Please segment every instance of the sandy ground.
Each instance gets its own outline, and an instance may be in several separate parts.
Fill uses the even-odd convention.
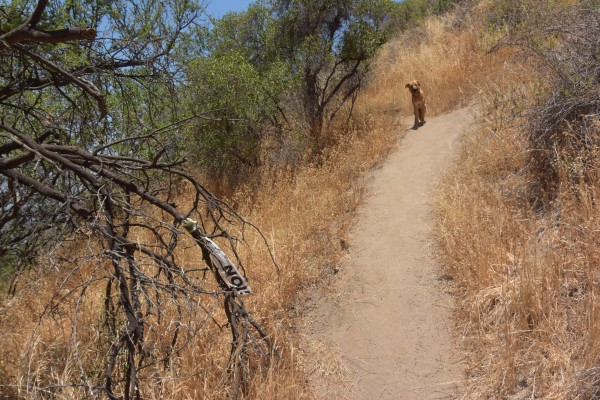
[[[457,153],[460,136],[472,120],[470,110],[463,109],[430,120],[418,130],[408,130],[398,149],[373,176],[370,185],[371,196],[364,205],[351,236],[348,261],[339,274],[339,280],[331,285],[329,293],[318,300],[314,309],[307,314],[306,339],[316,358],[312,381],[317,399],[455,399],[462,377],[458,354],[453,349],[449,324],[451,297],[451,286],[440,277],[440,271],[432,257],[432,201],[439,179]],[[325,353],[338,354],[337,371],[331,358],[323,359]]]

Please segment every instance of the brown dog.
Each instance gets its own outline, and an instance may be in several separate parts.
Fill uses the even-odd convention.
[[[419,81],[413,80],[405,85],[405,88],[408,88],[411,93],[415,119],[413,129],[416,129],[426,123],[425,119],[426,107],[424,94],[420,86]]]

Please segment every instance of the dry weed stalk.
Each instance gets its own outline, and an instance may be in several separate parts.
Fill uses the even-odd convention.
[[[242,190],[231,201],[238,204],[239,213],[225,207],[217,220],[226,225],[228,234],[217,239],[223,247],[234,246],[241,265],[252,265],[248,272],[254,292],[248,307],[257,322],[267,327],[270,341],[281,349],[281,362],[276,367],[260,357],[268,354],[259,341],[248,341],[245,355],[232,351],[224,333],[233,324],[221,310],[228,292],[212,281],[208,270],[200,264],[202,253],[190,236],[164,222],[165,215],[158,213],[136,196],[130,197],[139,213],[129,220],[131,226],[128,236],[132,242],[154,248],[161,245],[166,232],[176,245],[165,257],[175,260],[181,267],[171,283],[163,272],[156,276],[152,259],[141,257],[134,269],[139,285],[126,285],[138,294],[144,327],[144,342],[138,355],[159,361],[141,365],[137,388],[147,398],[225,398],[235,393],[226,384],[227,354],[235,355],[243,373],[249,366],[255,373],[247,379],[241,397],[271,399],[308,398],[304,375],[311,368],[297,361],[303,351],[294,332],[294,313],[288,313],[297,300],[301,289],[312,287],[323,278],[331,275],[343,256],[342,241],[363,194],[362,175],[385,156],[395,143],[395,132],[368,124],[359,132],[358,123],[355,132],[345,135],[345,140],[321,158],[321,164],[304,166],[292,176],[284,171],[264,170],[264,191]],[[91,235],[87,242],[70,243],[55,251],[49,271],[21,277],[21,286],[14,298],[3,298],[0,334],[5,345],[0,350],[0,372],[5,383],[2,394],[8,398],[32,398],[55,395],[64,398],[82,398],[89,388],[71,384],[83,370],[91,383],[103,375],[98,360],[106,361],[103,348],[117,342],[120,324],[127,324],[120,314],[118,281],[109,274],[112,259],[105,257],[96,236]],[[206,217],[211,212],[197,213],[203,203],[193,186],[176,180],[169,192],[162,186],[156,189],[161,193],[169,193],[168,203],[178,203],[177,210],[190,210],[189,216],[204,223],[204,229],[217,237],[220,229]],[[281,267],[280,274],[276,273],[262,235],[237,217],[242,212],[260,226]],[[178,290],[186,278],[203,291],[197,299]],[[113,364],[114,375],[127,372],[125,360]],[[28,317],[42,315],[49,298],[55,298],[56,302],[40,320]],[[170,360],[159,355],[165,352],[171,354]],[[126,262],[124,273],[129,278],[130,273]],[[128,353],[112,351],[120,358]],[[244,336],[246,329],[242,327],[239,331]]]

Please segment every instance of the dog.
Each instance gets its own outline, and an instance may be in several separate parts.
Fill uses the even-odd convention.
[[[424,125],[425,123],[426,106],[424,94],[421,88],[419,81],[413,80],[405,85],[405,88],[408,88],[411,93],[412,97],[412,101],[415,119],[413,129],[416,129],[420,126]]]

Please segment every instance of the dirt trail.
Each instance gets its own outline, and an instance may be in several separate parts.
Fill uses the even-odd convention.
[[[431,255],[432,195],[445,168],[449,166],[459,146],[458,139],[471,120],[471,112],[465,108],[440,117],[432,118],[420,129],[408,131],[399,148],[374,175],[371,184],[372,197],[363,206],[356,226],[351,235],[349,261],[342,271],[335,294],[319,300],[315,310],[309,314],[308,339],[338,349],[347,373],[345,377],[334,382],[316,371],[313,377],[318,399],[454,399],[456,388],[461,379],[461,370],[451,353],[450,335],[448,326],[450,297],[447,293],[448,285],[439,279],[439,271]]]

